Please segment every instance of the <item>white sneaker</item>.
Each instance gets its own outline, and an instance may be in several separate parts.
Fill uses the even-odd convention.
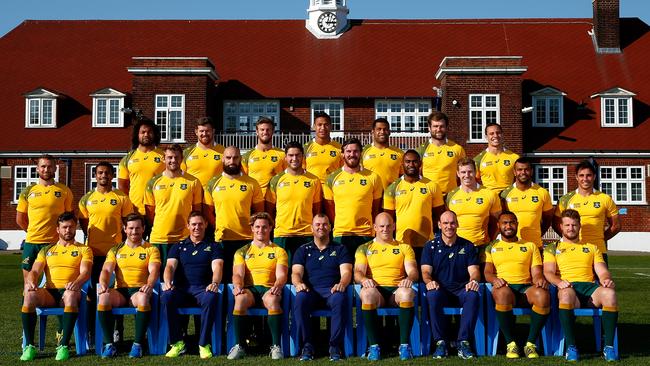
[[[231,348],[227,356],[227,359],[231,360],[240,359],[244,357],[245,356],[245,352],[243,347],[242,347],[238,344],[237,344]]]
[[[279,360],[284,358],[283,353],[278,345],[272,345],[270,349],[270,355],[273,360]]]

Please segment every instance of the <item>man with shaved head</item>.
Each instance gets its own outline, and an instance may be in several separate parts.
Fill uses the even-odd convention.
[[[377,323],[379,322],[376,308],[386,306],[398,306],[400,310],[399,315],[400,341],[399,351],[400,359],[404,360],[412,358],[412,354],[409,339],[414,317],[414,300],[416,293],[411,286],[418,280],[418,271],[414,252],[411,246],[394,240],[395,223],[390,215],[386,213],[381,213],[375,217],[374,223],[375,239],[358,247],[355,256],[355,265],[354,276],[355,282],[362,285],[360,294],[362,305],[361,310],[370,348],[367,353],[367,359],[372,360],[380,360],[380,351],[378,341]]]

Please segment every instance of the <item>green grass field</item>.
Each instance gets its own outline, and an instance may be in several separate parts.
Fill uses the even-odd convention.
[[[650,297],[650,256],[610,256],[611,268],[616,284],[621,311],[619,321],[619,341],[622,363],[632,365],[650,365]],[[21,324],[19,315],[22,281],[19,270],[20,254],[4,253],[0,255],[0,323],[2,331],[0,338],[0,365],[16,364],[20,355],[21,339]],[[74,357],[66,363],[71,364],[129,365],[135,363],[145,365],[180,365],[188,362],[202,364],[227,362],[224,355],[210,360],[200,360],[195,351],[174,360],[159,356],[153,357],[149,356],[137,361],[130,360],[125,356],[131,343],[127,342],[126,349],[120,351],[122,355],[112,360],[102,360],[94,354],[82,357]],[[511,362],[520,364],[524,362],[528,365],[552,365],[565,362],[559,357],[543,357],[537,360],[523,360],[507,361],[503,355],[495,357],[484,357],[468,361],[460,360],[454,356],[442,361],[420,358],[413,360],[408,364],[429,364],[433,362],[448,365],[474,364],[493,365]],[[583,359],[580,364],[588,365],[605,364],[596,352],[593,342],[593,332],[591,328],[591,320],[579,320],[578,343]],[[40,353],[34,364],[54,364],[54,326],[57,320],[53,319],[48,324],[46,352]],[[255,357],[251,356],[239,361],[229,361],[237,364],[264,364],[271,360],[265,355]],[[381,364],[396,364],[401,363],[394,353],[387,355]],[[131,317],[126,318],[126,339],[132,338],[132,328]],[[342,362],[342,364],[363,363],[368,362],[355,357]],[[325,357],[313,362],[318,364],[328,362]],[[278,362],[282,364],[295,363],[295,359]],[[527,329],[522,325],[518,331],[523,332]]]

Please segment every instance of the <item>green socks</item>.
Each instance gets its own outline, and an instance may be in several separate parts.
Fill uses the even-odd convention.
[[[112,313],[112,309],[110,305],[107,306],[103,305],[98,305],[98,319],[101,325],[102,329],[103,340],[104,344],[112,343],[113,341],[114,318]]]
[[[34,337],[37,318],[36,314],[35,309],[30,309],[24,306],[23,306],[21,310],[21,314],[23,329],[25,336],[25,341],[27,345],[34,345]]]
[[[565,339],[565,345],[568,346],[575,345],[575,337],[574,333],[575,321],[575,317],[574,313],[573,306],[569,304],[562,304],[562,302],[559,306],[559,317]]]
[[[135,337],[134,342],[142,345],[145,338],[146,331],[149,324],[151,313],[151,306],[138,306],[135,317]]]
[[[541,330],[545,324],[549,313],[551,308],[541,308],[533,305],[531,315],[529,332],[527,341],[531,343],[536,343],[537,338]]]
[[[400,306],[398,318],[400,331],[400,344],[410,344],[410,334],[414,319],[414,306],[413,302],[402,302],[398,305]]]
[[[499,323],[500,329],[503,334],[506,344],[507,344],[513,341],[513,335],[514,321],[515,319],[513,314],[511,305],[507,305],[495,304],[496,316]]]
[[[282,310],[270,310],[268,317],[268,324],[271,331],[272,339],[272,345],[280,345],[281,343],[280,338],[281,340],[281,326]]]
[[[64,314],[62,318],[63,328],[63,337],[61,343],[64,346],[68,346],[72,335],[74,330],[75,323],[77,319],[78,315],[78,307],[69,307],[65,306],[64,309]]]
[[[362,315],[365,329],[369,344],[372,345],[378,344],[377,337],[377,330],[376,325],[378,321],[378,317],[376,308],[372,305],[368,304],[362,304]]]
[[[618,307],[606,307],[604,306],[602,310],[602,324],[604,331],[605,337],[604,342],[605,346],[613,346],[614,342],[614,336],[616,328],[618,317]]]

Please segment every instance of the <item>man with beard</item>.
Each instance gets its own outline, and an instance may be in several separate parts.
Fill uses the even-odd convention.
[[[515,213],[518,220],[518,229],[517,236],[522,240],[535,243],[541,252],[542,249],[542,236],[549,228],[553,219],[553,208],[551,198],[549,192],[544,188],[536,184],[532,180],[532,163],[526,158],[520,158],[515,161],[514,167],[515,179],[514,184],[501,192],[502,205],[504,209]]]
[[[485,134],[488,144],[486,150],[482,152],[474,158],[478,169],[477,170],[476,178],[486,187],[498,193],[512,184],[514,177],[514,163],[520,156],[505,148],[502,127],[496,123],[488,123],[485,129]]]
[[[242,156],[241,163],[243,172],[257,181],[260,185],[263,197],[265,196],[270,179],[285,169],[285,151],[272,145],[272,139],[274,131],[274,121],[265,117],[261,117],[256,124],[256,133],[258,142],[254,149],[250,150]]]
[[[379,175],[382,180],[382,185],[383,189],[396,180],[403,172],[402,163],[403,151],[395,146],[389,146],[390,128],[389,122],[384,118],[378,118],[373,121],[372,130],[373,142],[365,146],[362,153],[362,163],[363,167],[372,171]]]
[[[145,119],[137,122],[133,128],[132,141],[132,148],[120,162],[118,172],[118,188],[123,192],[128,195],[138,214],[145,215],[146,213],[144,199],[147,184],[151,178],[160,173],[166,168],[163,159],[163,151],[156,146],[160,143],[160,133],[158,128],[153,121]],[[149,231],[145,230],[145,237],[148,237]],[[151,222],[146,224],[150,228]]]
[[[197,138],[197,143],[186,148],[183,153],[183,162],[181,165],[181,169],[194,176],[199,179],[204,189],[205,189],[209,180],[213,177],[221,174],[223,170],[222,158],[224,150],[224,146],[217,144],[214,140],[215,130],[212,121],[209,117],[202,117],[197,120],[197,125],[194,131]]]
[[[418,151],[422,158],[422,175],[437,184],[443,196],[457,187],[456,176],[457,162],[466,156],[465,152],[462,146],[447,138],[447,131],[449,127],[448,117],[443,112],[433,112],[428,117],[428,123],[431,139],[420,146]]]
[[[325,210],[331,222],[334,222],[334,240],[347,248],[350,253],[355,252],[358,246],[373,239],[373,219],[379,212],[381,207],[382,187],[382,181],[376,173],[364,168],[360,165],[360,159],[362,147],[361,143],[356,137],[345,141],[342,147],[344,166],[329,175],[324,186]]]
[[[316,112],[314,115],[314,123],[313,127],[315,135],[313,140],[304,145],[305,154],[304,165],[307,171],[317,176],[323,185],[326,182],[327,176],[342,166],[341,144],[332,140],[330,135],[331,129],[331,118],[326,112]]]
[[[403,156],[403,176],[388,186],[384,193],[384,210],[396,219],[397,231],[396,236],[397,240],[411,245],[414,249],[417,261],[419,261],[424,243],[433,238],[433,222],[437,222],[440,215],[444,210],[444,202],[441,194],[436,184],[427,178],[419,176],[422,163],[420,156],[415,150],[408,150]]]
[[[498,224],[500,229],[501,239],[490,243],[485,250],[485,280],[493,285],[492,294],[495,304],[496,315],[507,346],[506,358],[519,358],[519,348],[514,339],[514,334],[515,319],[511,308],[523,304],[532,306],[530,325],[527,341],[524,347],[524,355],[528,358],[539,358],[535,343],[550,313],[550,298],[548,290],[548,284],[543,274],[541,255],[536,244],[530,241],[522,240],[517,237],[517,218],[513,212],[503,211],[499,216]]]
[[[186,224],[186,219],[191,211],[201,211],[203,193],[200,182],[197,178],[181,170],[180,166],[182,161],[182,148],[177,144],[166,147],[164,152],[165,170],[150,180],[145,193],[145,201],[147,214],[153,225],[151,233],[150,242],[159,249],[162,263],[166,263],[167,255],[171,244],[177,243],[188,235],[189,231]]]
[[[575,321],[574,308],[585,306],[591,306],[602,309],[602,321],[604,332],[604,342],[603,355],[606,361],[615,361],[619,359],[613,345],[618,317],[618,307],[615,286],[599,248],[595,245],[580,240],[581,221],[579,212],[570,208],[562,212],[560,219],[560,225],[562,236],[560,241],[549,245],[545,248],[544,259],[544,274],[549,282],[558,287],[559,313],[560,323],[564,334],[566,347],[566,359],[570,361],[578,361],[579,355],[575,340]],[[595,282],[594,272],[598,277],[599,281]],[[600,333],[595,336],[600,337]]]
[[[313,239],[312,235],[311,224],[313,216],[321,212],[322,191],[321,184],[316,176],[304,170],[303,163],[304,150],[301,144],[295,141],[287,144],[285,149],[287,169],[271,179],[266,196],[266,210],[276,221],[274,232],[274,242],[283,248],[288,252],[290,261],[297,248]]]
[[[260,186],[256,180],[241,173],[241,156],[239,148],[230,146],[225,149],[223,159],[223,173],[211,179],[204,194],[204,206],[208,222],[215,227],[214,240],[222,245],[224,253],[224,267],[223,280],[228,283],[232,280],[232,270],[234,254],[238,249],[252,240],[252,232],[248,220],[252,213],[264,211],[264,199],[262,195]]]

